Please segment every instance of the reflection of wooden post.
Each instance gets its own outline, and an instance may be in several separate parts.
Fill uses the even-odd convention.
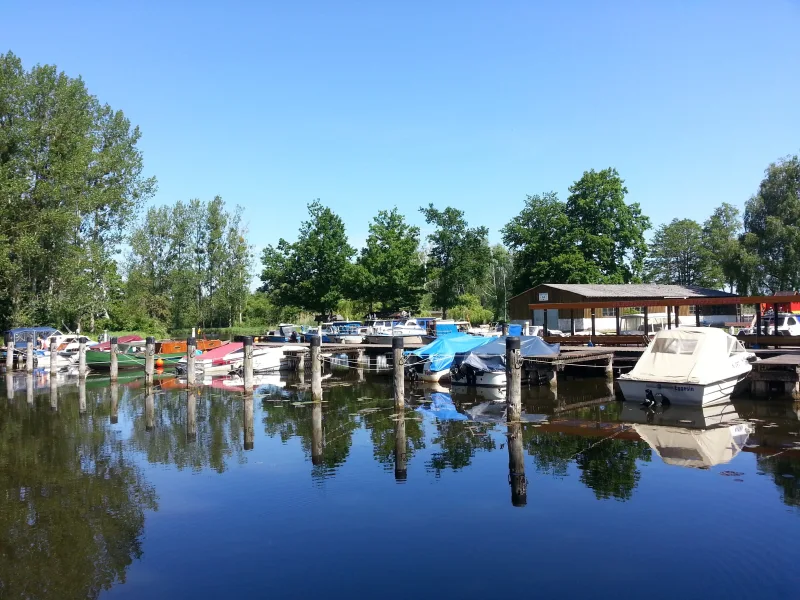
[[[395,467],[395,480],[398,482],[404,482],[407,478],[407,444],[404,408],[399,407],[395,423],[395,447],[394,451]]]
[[[359,349],[357,355],[357,376],[359,383],[365,380],[364,373],[364,366],[365,354],[363,349]]]
[[[86,348],[87,338],[83,336],[79,337],[79,377],[83,378],[86,377],[87,372],[86,361]]]
[[[516,422],[520,420],[521,412],[521,373],[522,361],[520,353],[520,337],[513,336],[506,338],[506,370],[507,380],[506,385],[507,419],[510,422]]]
[[[55,378],[51,377],[50,380],[50,407],[52,412],[57,412],[58,408],[58,387]]]
[[[34,403],[34,382],[32,373],[28,373],[26,376],[26,399],[28,404],[32,406]]]
[[[322,407],[321,402],[315,401],[312,406],[312,445],[311,452],[313,465],[318,465],[322,464],[323,445],[322,420]]]
[[[119,386],[116,382],[112,382],[110,386],[111,402],[111,407],[110,424],[118,424],[118,416],[119,390]]]
[[[187,441],[191,442],[195,441],[197,436],[196,427],[196,416],[197,400],[195,394],[190,390],[187,395]]]
[[[145,376],[146,384],[150,384],[153,382],[155,357],[155,337],[147,337],[146,340],[145,365]]]
[[[51,378],[54,377],[58,369],[57,363],[58,357],[57,346],[55,337],[51,337],[49,342],[50,362],[50,374]]]
[[[6,372],[9,373],[13,370],[14,346],[13,336],[7,332],[4,337],[6,352]]]
[[[146,386],[145,407],[145,425],[146,431],[152,431],[154,428],[154,395],[152,386]]]
[[[321,336],[315,335],[310,338],[310,356],[311,368],[312,390],[312,396],[315,401],[322,399],[322,373],[321,350]]]
[[[404,345],[404,340],[402,336],[393,336],[392,340],[394,392],[394,399],[395,407],[399,408],[404,406],[404,371],[405,359],[403,351]]]
[[[512,506],[519,507],[524,507],[527,503],[527,480],[525,476],[525,468],[521,425],[518,423],[511,423],[507,424],[508,434],[509,478],[511,489],[511,496]]]
[[[252,450],[254,447],[254,400],[252,395],[246,394],[243,400],[244,415],[243,419],[244,427],[244,450]]]
[[[26,362],[25,369],[27,373],[32,373],[34,366],[34,357],[33,342],[29,339],[26,343]]]
[[[245,336],[243,339],[243,373],[244,389],[247,394],[252,393],[253,389],[253,338],[249,336]]]
[[[6,389],[7,395],[7,401],[13,401],[14,395],[14,381],[13,376],[10,370],[6,371],[5,378]]]
[[[83,415],[86,411],[86,382],[84,377],[79,378],[79,383],[78,387],[79,391],[79,413]]]
[[[196,353],[196,338],[190,336],[187,340],[187,385],[190,387],[196,385],[196,361],[195,357]]]
[[[119,350],[117,337],[113,337],[110,341],[110,370],[109,370],[111,382],[116,382],[118,378],[118,354]]]

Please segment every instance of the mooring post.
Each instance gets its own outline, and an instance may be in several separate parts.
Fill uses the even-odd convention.
[[[85,378],[80,377],[78,386],[79,394],[79,413],[83,415],[86,411],[86,382]]]
[[[310,353],[312,388],[312,397],[314,401],[322,400],[322,373],[321,350],[321,336],[312,336],[310,339]]]
[[[152,385],[147,385],[145,394],[145,428],[148,432],[154,430],[154,394]]]
[[[26,398],[28,405],[34,405],[34,379],[32,373],[26,373]]]
[[[12,333],[6,332],[4,337],[6,352],[6,372],[9,373],[13,370],[14,350],[14,343]]]
[[[6,371],[5,376],[6,392],[8,401],[13,401],[14,395],[14,380],[13,375],[11,371]]]
[[[756,308],[756,344],[760,345],[759,338],[762,332],[762,316],[761,305],[757,303]]]
[[[523,360],[520,353],[520,338],[516,336],[506,338],[506,373],[507,377],[506,388],[507,416],[507,421],[512,422],[519,422],[521,414],[521,369],[523,364]]]
[[[150,384],[153,382],[155,358],[155,338],[149,335],[146,339],[145,366],[145,376],[146,384]]]
[[[58,388],[57,383],[52,376],[50,379],[50,408],[52,412],[57,412],[58,408]]]
[[[509,325],[505,320],[502,324],[502,336],[505,337],[509,335]]]
[[[110,423],[113,424],[118,424],[119,395],[119,387],[118,383],[114,381],[110,385],[111,406]]]
[[[247,394],[252,393],[253,389],[253,339],[250,335],[243,338],[243,373],[244,389]]]
[[[594,338],[596,334],[596,311],[593,307],[591,310],[591,336],[590,340],[594,343]]]
[[[318,401],[312,404],[312,444],[311,449],[312,465],[318,465],[322,464],[323,445],[322,420],[322,403]]]
[[[50,352],[49,368],[51,379],[58,370],[57,364],[58,358],[58,354],[56,344],[56,337],[49,337],[49,354]]]
[[[187,340],[187,385],[190,387],[196,385],[196,349],[197,343],[195,337],[188,337]]]
[[[548,313],[547,309],[543,309],[543,322],[542,337],[545,337],[549,335],[548,318]]]
[[[295,354],[295,360],[294,364],[296,372],[303,374],[305,370],[305,352],[299,352]]]
[[[399,408],[404,406],[404,372],[405,358],[403,350],[404,348],[404,340],[402,336],[393,336],[392,338],[394,398],[395,407]]]
[[[254,397],[250,394],[245,394],[243,401],[243,407],[244,413],[243,417],[244,439],[244,450],[252,450],[254,447]]]
[[[82,378],[86,377],[86,373],[87,369],[86,364],[86,348],[87,338],[82,335],[79,339],[79,377]]]
[[[546,377],[549,386],[552,390],[556,390],[558,385],[557,370],[557,366],[553,365],[546,373]]]
[[[110,379],[111,382],[116,382],[118,378],[118,353],[119,349],[118,344],[118,338],[113,336],[110,340],[110,365],[109,369]]]
[[[511,502],[513,507],[524,507],[527,503],[527,480],[525,474],[524,456],[521,424],[517,422],[515,423],[508,423],[507,428],[508,444],[509,466],[509,480],[511,488]]]
[[[187,441],[191,442],[195,441],[197,436],[196,423],[196,406],[197,402],[195,393],[190,389],[187,394]]]
[[[604,371],[607,379],[613,380],[614,376],[613,367],[613,353],[607,360]]]
[[[356,362],[357,360],[357,377],[359,382],[364,381],[365,377],[364,376],[364,364],[365,354],[363,349],[359,349],[357,353]]]
[[[407,442],[405,420],[405,412],[404,407],[400,407],[397,413],[395,423],[395,446],[394,450],[395,468],[395,478],[396,482],[405,482],[407,479]]]
[[[25,369],[27,373],[32,373],[34,366],[34,360],[33,341],[29,339],[26,343],[26,362]]]

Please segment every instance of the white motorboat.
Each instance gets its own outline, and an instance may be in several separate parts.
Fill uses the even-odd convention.
[[[691,327],[682,327],[677,329],[659,331],[652,342],[646,349],[631,372],[620,376],[618,380],[624,398],[629,401],[698,406],[726,402],[752,369],[751,362],[757,359],[736,338],[717,328]]]
[[[242,368],[244,359],[243,343],[233,342],[216,348],[198,355],[195,360],[196,370],[207,376],[217,374],[226,374]],[[287,344],[279,347],[253,347],[253,372],[261,372],[285,370],[290,369],[289,358],[285,355],[286,351],[306,350],[307,346]],[[185,371],[187,358],[183,357],[178,363],[178,370]]]
[[[406,344],[419,344],[423,343],[423,339],[427,334],[427,330],[415,319],[408,319],[388,327],[373,327],[371,331],[365,337],[367,343],[374,344],[391,344],[392,338],[396,336],[402,336]]]

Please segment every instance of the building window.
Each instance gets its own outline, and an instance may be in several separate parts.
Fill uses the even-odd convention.
[[[604,317],[614,317],[616,313],[615,312],[616,308],[602,308],[601,311],[601,316]]]
[[[689,315],[695,315],[696,313],[696,305],[689,305]]]

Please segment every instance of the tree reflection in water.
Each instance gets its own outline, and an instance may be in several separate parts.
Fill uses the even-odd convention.
[[[50,390],[38,391],[31,406],[21,402],[0,404],[0,532],[0,598],[95,598],[116,583],[125,581],[127,567],[141,555],[141,542],[146,510],[157,510],[155,492],[129,457],[123,443],[109,425],[111,406],[108,390],[87,390],[83,396],[75,386],[59,387],[57,411],[51,409]],[[88,400],[85,415],[80,412],[80,395]]]

